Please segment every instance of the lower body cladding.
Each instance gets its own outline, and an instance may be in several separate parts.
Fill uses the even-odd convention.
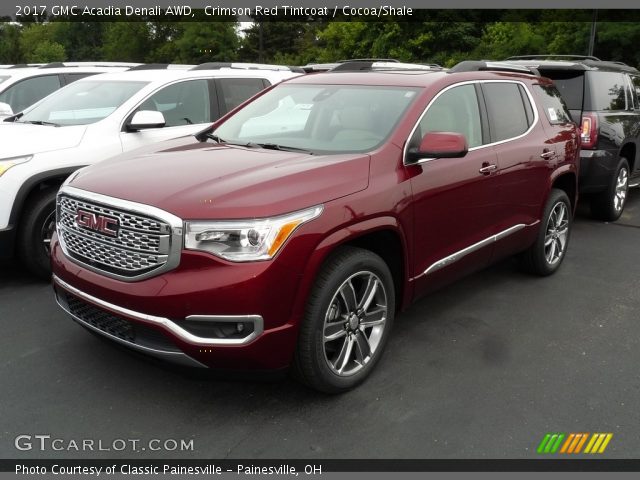
[[[94,332],[139,352],[184,366],[227,369],[275,370],[287,367],[293,357],[297,335],[296,325],[283,321],[276,325],[266,322],[261,312],[251,309],[257,295],[249,288],[235,288],[235,296],[226,291],[221,295],[215,292],[215,285],[204,291],[196,286],[207,282],[207,270],[174,271],[136,283],[125,283],[102,277],[75,264],[65,257],[54,238],[52,245],[53,284],[58,304],[78,323]],[[282,286],[294,294],[295,288],[284,281],[270,293],[272,300],[277,299]],[[269,277],[270,273],[255,271],[253,280],[259,282]],[[192,294],[185,290],[185,278],[191,278],[192,289],[201,292]],[[246,309],[246,313],[239,312],[227,313],[230,302],[235,304],[235,310]],[[200,307],[203,298],[208,297],[208,308]],[[215,310],[226,312],[219,315]]]

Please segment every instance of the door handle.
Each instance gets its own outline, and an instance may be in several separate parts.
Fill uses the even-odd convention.
[[[492,164],[484,163],[482,167],[479,169],[479,173],[485,174],[489,174],[494,171],[498,168],[496,164]]]
[[[556,153],[554,151],[548,150],[540,154],[540,157],[544,159],[551,159],[555,157],[556,155]]]

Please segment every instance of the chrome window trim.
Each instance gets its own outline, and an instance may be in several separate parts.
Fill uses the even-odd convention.
[[[406,160],[410,141],[423,118],[431,106],[439,97],[450,89],[466,85],[471,85],[489,83],[512,83],[521,85],[524,89],[530,102],[534,115],[534,119],[532,123],[526,131],[518,136],[494,142],[473,147],[468,150],[470,152],[485,148],[490,147],[519,139],[529,134],[537,124],[539,120],[538,107],[531,93],[524,82],[516,80],[473,80],[456,83],[448,86],[441,90],[428,104],[416,122],[405,142],[403,149],[403,166],[409,166],[416,165],[428,162],[437,158],[424,158],[415,162],[407,163]]]
[[[431,274],[440,270],[458,261],[464,257],[487,246],[511,235],[527,227],[533,226],[539,223],[539,220],[531,224],[517,224],[498,233],[490,236],[480,241],[439,260],[430,265],[426,270],[419,275],[411,279],[412,282],[423,276]]]
[[[63,238],[60,234],[60,226],[56,218],[56,232],[58,233],[59,243],[66,257],[71,261],[93,272],[118,280],[126,282],[133,282],[159,275],[159,274],[176,268],[180,262],[183,240],[183,220],[173,214],[152,206],[87,191],[67,185],[63,185],[58,192],[58,196],[65,195],[96,203],[133,213],[149,217],[153,217],[166,223],[171,227],[170,246],[167,261],[162,265],[147,272],[138,275],[130,276],[115,274],[93,266],[72,257],[67,250]]]
[[[200,337],[189,332],[168,318],[155,316],[134,311],[105,301],[84,292],[68,284],[54,274],[53,281],[57,286],[90,303],[124,316],[128,318],[156,325],[187,343],[200,346],[228,345],[243,345],[249,343],[263,333],[263,318],[259,315],[228,315],[190,316],[185,319],[195,319],[209,321],[223,321],[228,322],[230,318],[240,322],[251,322],[255,325],[253,332],[245,338],[237,339],[227,339]],[[193,318],[195,317],[205,317],[203,318]]]

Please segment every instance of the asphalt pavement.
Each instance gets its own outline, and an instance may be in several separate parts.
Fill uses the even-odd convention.
[[[0,458],[430,458],[537,458],[536,446],[548,432],[611,432],[614,436],[602,458],[637,458],[640,447],[640,272],[638,265],[640,245],[640,190],[633,190],[624,217],[612,225],[590,220],[581,208],[575,222],[568,254],[559,273],[546,279],[520,274],[513,259],[502,262],[423,299],[397,318],[385,355],[368,381],[354,391],[338,396],[319,395],[289,379],[204,375],[167,367],[125,351],[92,335],[70,320],[55,304],[49,284],[35,280],[15,265],[0,265],[0,413]],[[168,440],[183,441],[194,448],[183,452]],[[50,435],[43,452],[36,435]],[[81,441],[94,440],[93,449],[82,451]],[[155,452],[150,446],[167,447]]]

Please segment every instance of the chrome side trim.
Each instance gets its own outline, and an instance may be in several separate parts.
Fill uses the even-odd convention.
[[[170,225],[171,229],[169,254],[166,262],[161,266],[143,274],[128,277],[103,270],[76,259],[69,254],[63,241],[59,229],[61,228],[56,218],[56,228],[63,252],[69,260],[93,272],[125,282],[133,282],[159,275],[159,274],[176,268],[180,262],[183,239],[183,220],[177,216],[153,206],[121,199],[83,190],[67,185],[63,185],[57,195],[66,195],[126,211],[146,216],[154,217]]]
[[[150,323],[159,326],[187,343],[200,346],[224,345],[229,346],[247,344],[263,333],[263,320],[260,315],[232,316],[237,321],[254,322],[254,328],[253,333],[242,339],[226,339],[201,337],[194,335],[167,318],[150,315],[127,309],[102,300],[84,292],[70,285],[62,280],[54,274],[53,277],[53,282],[60,287],[68,291],[74,295],[88,302],[124,316],[133,319],[146,323]],[[226,319],[231,318],[228,316],[207,316],[208,319]],[[193,317],[187,317],[187,319],[193,319]]]
[[[493,80],[488,79],[484,80],[475,80],[456,83],[448,86],[439,92],[429,103],[416,122],[407,139],[403,148],[403,166],[409,166],[416,165],[428,162],[437,158],[424,158],[412,163],[406,163],[406,160],[410,141],[423,118],[433,103],[445,92],[453,88],[465,85],[481,83],[513,83],[521,85],[527,94],[529,100],[534,114],[534,120],[527,130],[523,133],[515,137],[473,147],[468,149],[469,152],[501,144],[519,139],[525,136],[531,132],[537,124],[539,120],[538,108],[533,96],[524,82],[515,80]]]
[[[450,265],[458,261],[464,257],[480,249],[506,237],[528,226],[533,226],[540,222],[537,221],[529,225],[518,224],[480,241],[463,249],[437,261],[431,265],[422,273],[411,280],[413,281],[425,275],[429,275]]]

